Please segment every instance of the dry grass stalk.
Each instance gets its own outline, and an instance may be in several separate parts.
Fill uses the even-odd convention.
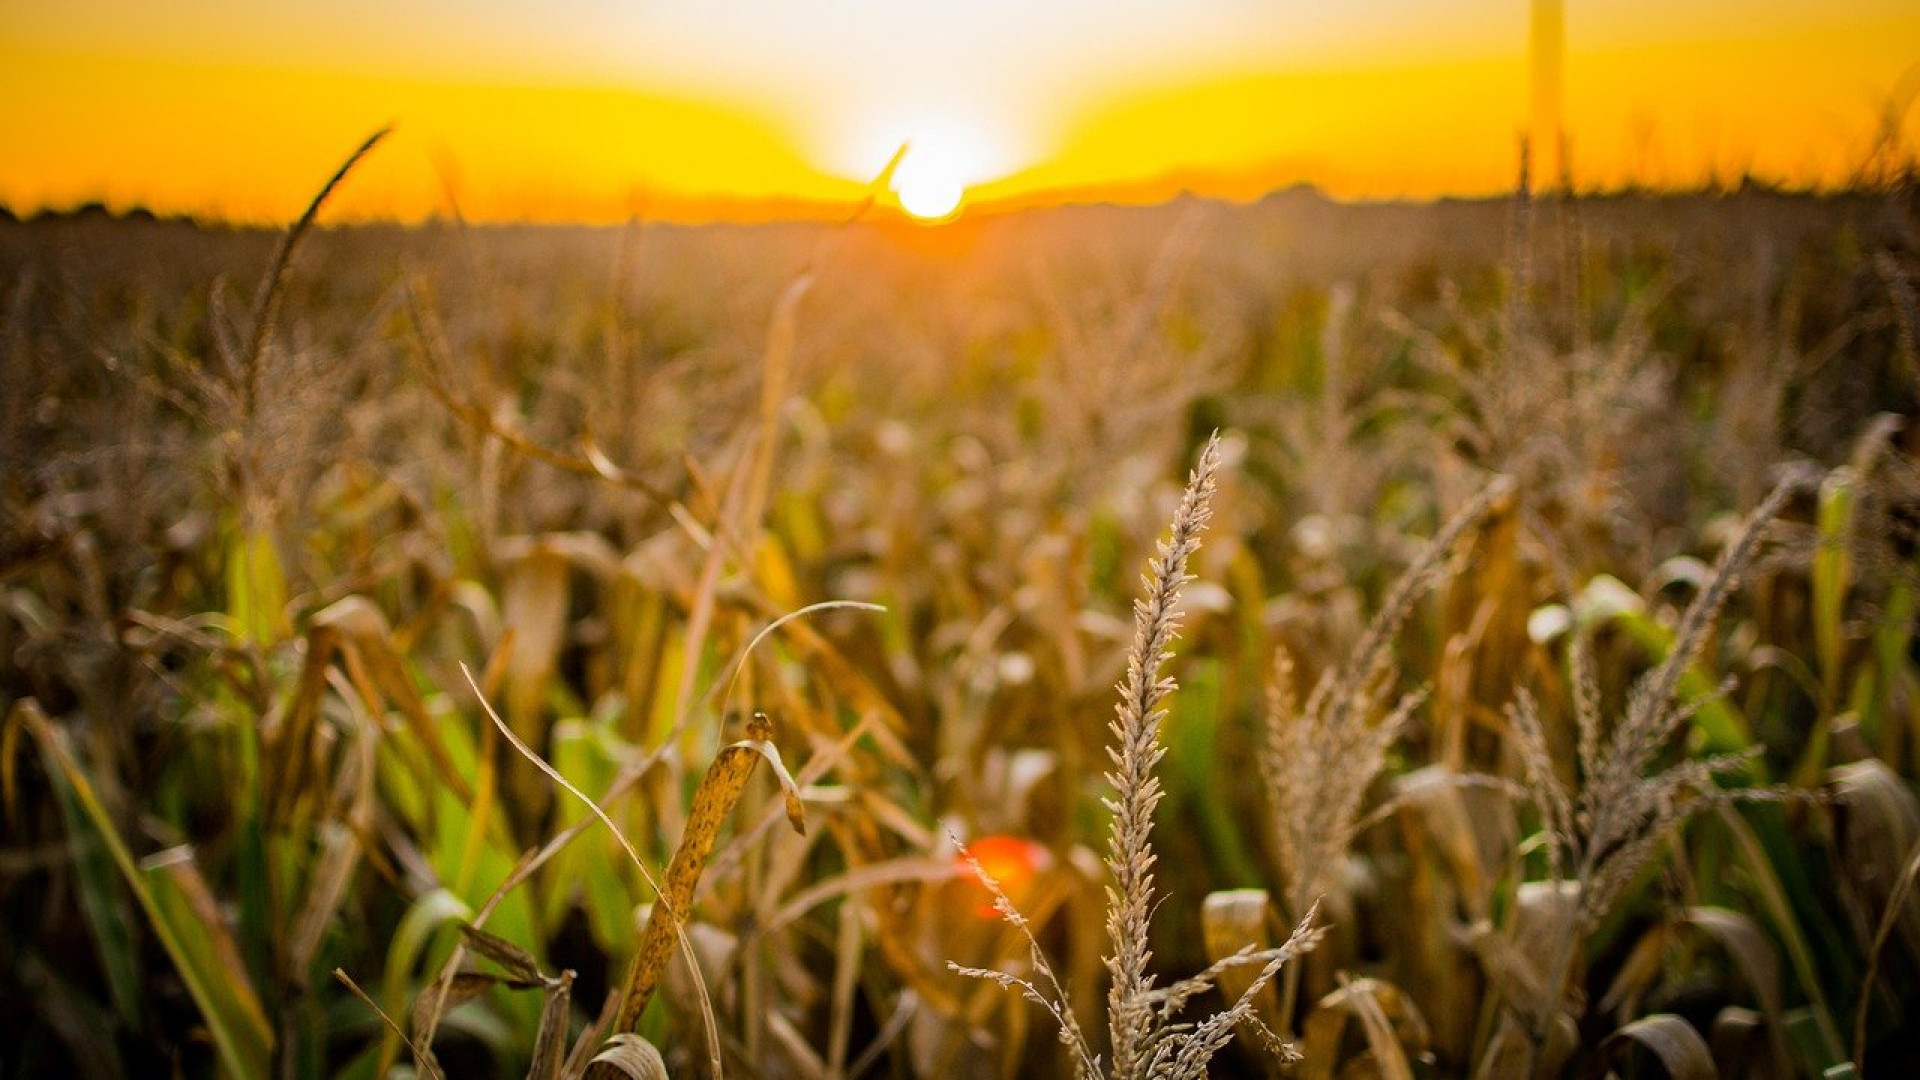
[[[1424,690],[1407,693],[1381,715],[1395,676],[1391,644],[1419,598],[1442,578],[1453,546],[1511,486],[1503,478],[1494,482],[1443,526],[1413,565],[1401,575],[1344,666],[1324,672],[1302,709],[1293,690],[1292,659],[1283,649],[1276,654],[1261,763],[1274,809],[1275,839],[1289,914],[1301,912],[1326,889],[1359,827],[1362,800],[1386,760],[1387,752],[1424,696]]]
[[[1109,996],[1114,1074],[1134,1076],[1152,1030],[1148,935],[1155,890],[1151,838],[1154,810],[1164,794],[1154,771],[1165,750],[1158,741],[1165,697],[1175,688],[1173,680],[1160,674],[1179,626],[1177,606],[1181,590],[1191,578],[1186,567],[1210,518],[1219,456],[1217,437],[1204,449],[1174,518],[1170,539],[1162,542],[1143,579],[1146,595],[1134,603],[1134,635],[1111,731],[1116,744],[1108,750],[1115,769],[1106,775],[1117,794],[1103,802],[1112,816],[1107,863],[1109,870],[1107,933],[1114,953],[1106,960],[1112,980]]]
[[[505,447],[529,459],[563,472],[597,478],[641,495],[662,507],[678,507],[679,500],[655,483],[613,462],[587,434],[580,437],[578,452],[568,452],[544,444],[521,429],[510,410],[487,407],[478,396],[466,396],[454,388],[452,352],[443,331],[422,304],[419,285],[409,278],[401,282],[415,347],[409,352],[427,392],[448,411],[482,436],[498,440]]]
[[[1165,752],[1159,738],[1164,702],[1177,683],[1161,673],[1179,627],[1180,590],[1193,578],[1186,569],[1210,518],[1220,453],[1217,435],[1203,450],[1174,517],[1170,538],[1160,543],[1143,579],[1146,594],[1134,604],[1135,630],[1110,731],[1113,795],[1102,802],[1110,813],[1106,926],[1110,942],[1108,1016],[1111,1064],[1103,1067],[1075,1020],[1065,990],[1031,933],[1029,924],[984,869],[968,855],[968,861],[993,894],[997,911],[1024,936],[1038,982],[1003,972],[949,965],[957,972],[1013,988],[1051,1013],[1072,1056],[1076,1078],[1109,1077],[1119,1080],[1183,1080],[1204,1075],[1209,1061],[1231,1038],[1236,1024],[1258,1024],[1253,1003],[1289,959],[1310,949],[1322,934],[1309,910],[1288,940],[1276,949],[1237,952],[1195,976],[1158,988],[1150,969],[1149,925],[1155,904],[1153,814],[1164,792],[1154,771]],[[1190,1000],[1213,986],[1222,971],[1257,964],[1260,971],[1230,1006],[1196,1024],[1173,1021]],[[1276,1051],[1288,1056],[1291,1050],[1276,1044]]]
[[[1867,1022],[1873,998],[1872,994],[1878,975],[1882,956],[1902,913],[1907,910],[1907,900],[1920,876],[1920,844],[1916,844],[1912,856],[1906,864],[1891,893],[1868,950],[1866,967],[1862,977],[1852,1030],[1852,1059],[1857,1066],[1865,1061],[1867,1041]]]
[[[245,352],[235,355],[228,338],[215,333],[216,352],[224,364],[227,386],[218,386],[213,380],[199,379],[201,395],[222,405],[228,410],[229,467],[243,513],[260,514],[260,500],[269,500],[265,477],[271,457],[285,454],[284,432],[275,430],[301,409],[293,400],[276,401],[273,410],[263,398],[268,380],[288,373],[268,371],[268,351],[277,323],[295,253],[312,229],[323,206],[353,170],[393,129],[384,126],[370,134],[353,150],[316,193],[291,227],[282,235],[254,302],[252,324]],[[282,398],[292,387],[282,387]]]
[[[256,411],[262,358],[276,323],[294,253],[313,225],[322,206],[356,166],[393,129],[384,127],[373,132],[348,156],[314,196],[298,219],[282,238],[272,260],[271,270],[262,284],[255,306],[253,324],[247,352],[244,357],[244,399],[246,415],[250,418]]]
[[[1712,623],[1757,552],[1767,526],[1808,477],[1798,471],[1778,483],[1720,555],[1704,585],[1684,613],[1667,657],[1632,688],[1624,714],[1609,732],[1605,729],[1585,639],[1576,635],[1570,648],[1580,775],[1578,795],[1568,790],[1555,770],[1534,699],[1522,689],[1506,711],[1530,792],[1541,808],[1553,880],[1562,881],[1562,866],[1574,867],[1570,881],[1576,901],[1549,966],[1548,998],[1525,1009],[1542,1025],[1559,1011],[1576,944],[1603,919],[1679,824],[1700,809],[1780,796],[1779,788],[1725,789],[1716,782],[1742,772],[1759,753],[1759,748],[1684,761],[1649,773],[1649,769],[1709,697],[1683,702],[1679,694],[1682,677],[1702,650]]]

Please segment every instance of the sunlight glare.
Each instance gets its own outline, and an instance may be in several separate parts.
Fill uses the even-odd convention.
[[[959,208],[965,188],[951,160],[938,153],[922,152],[916,147],[911,147],[893,177],[893,190],[903,210],[924,222],[951,217]]]
[[[987,121],[982,101],[965,110],[949,107],[904,107],[858,119],[831,137],[823,139],[822,166],[837,175],[870,181],[905,143],[906,151],[889,180],[891,200],[903,213],[923,221],[945,220],[957,214],[971,191],[980,185],[995,182],[1027,165],[1028,157],[1020,147],[1025,140],[1016,129]]]

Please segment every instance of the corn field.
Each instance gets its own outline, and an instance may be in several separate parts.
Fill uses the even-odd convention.
[[[1031,210],[928,229],[876,216],[837,225],[554,227],[324,225],[324,196],[286,233],[81,215],[0,224],[0,1042],[4,1076],[285,1078],[653,1076],[833,1080],[867,1077],[1894,1078],[1920,1070],[1910,1024],[1920,997],[1920,654],[1914,641],[1920,572],[1920,203],[1911,187],[1818,197],[1769,192],[1344,206],[1295,191],[1254,204]]]

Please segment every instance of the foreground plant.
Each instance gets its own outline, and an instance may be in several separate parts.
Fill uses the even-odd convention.
[[[1113,768],[1106,776],[1116,791],[1102,802],[1110,814],[1106,928],[1111,950],[1105,961],[1112,980],[1108,996],[1110,1063],[1095,1054],[1074,1018],[1066,992],[1034,937],[1028,922],[971,854],[968,863],[993,893],[996,911],[1025,937],[1036,980],[994,970],[948,965],[956,972],[1014,988],[1050,1012],[1070,1053],[1076,1078],[1181,1080],[1204,1075],[1210,1059],[1229,1042],[1237,1024],[1248,1023],[1268,1037],[1284,1057],[1292,1052],[1255,1018],[1254,1001],[1288,960],[1312,948],[1323,933],[1309,909],[1285,944],[1266,950],[1243,949],[1189,978],[1159,988],[1150,969],[1149,928],[1155,903],[1153,814],[1164,793],[1154,770],[1166,751],[1159,739],[1165,700],[1177,683],[1161,673],[1179,626],[1178,604],[1182,588],[1193,579],[1186,567],[1210,518],[1220,453],[1217,436],[1203,449],[1173,520],[1170,539],[1162,541],[1143,578],[1146,594],[1134,603],[1134,635],[1111,729],[1115,744],[1108,749]],[[1231,1006],[1195,1024],[1174,1019],[1192,998],[1212,987],[1222,972],[1247,965],[1260,969]]]

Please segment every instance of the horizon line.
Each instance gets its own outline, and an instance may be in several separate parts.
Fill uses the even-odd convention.
[[[888,200],[777,195],[758,196],[644,192],[621,214],[526,213],[517,215],[470,215],[455,207],[441,207],[416,215],[353,211],[327,215],[326,226],[605,226],[638,222],[693,226],[895,221],[930,229],[1039,210],[1085,208],[1155,208],[1193,200],[1249,207],[1280,198],[1310,198],[1335,206],[1418,206],[1466,202],[1501,202],[1523,196],[1540,199],[1680,198],[1760,193],[1807,198],[1871,197],[1920,184],[1920,155],[1877,177],[1856,174],[1843,183],[1793,182],[1744,171],[1736,177],[1706,176],[1687,183],[1663,184],[1628,181],[1614,186],[1558,184],[1523,192],[1519,186],[1493,190],[1386,195],[1339,195],[1312,181],[1300,180],[1251,191],[1244,178],[1212,177],[1233,190],[1208,190],[1201,184],[1178,182],[1183,173],[1127,183],[1067,186],[968,200],[953,217],[930,222],[916,219]],[[66,202],[45,201],[18,207],[0,199],[0,220],[24,224],[102,217],[114,220],[183,223],[212,228],[279,229],[287,223],[279,219],[154,206],[140,200],[84,197]]]

